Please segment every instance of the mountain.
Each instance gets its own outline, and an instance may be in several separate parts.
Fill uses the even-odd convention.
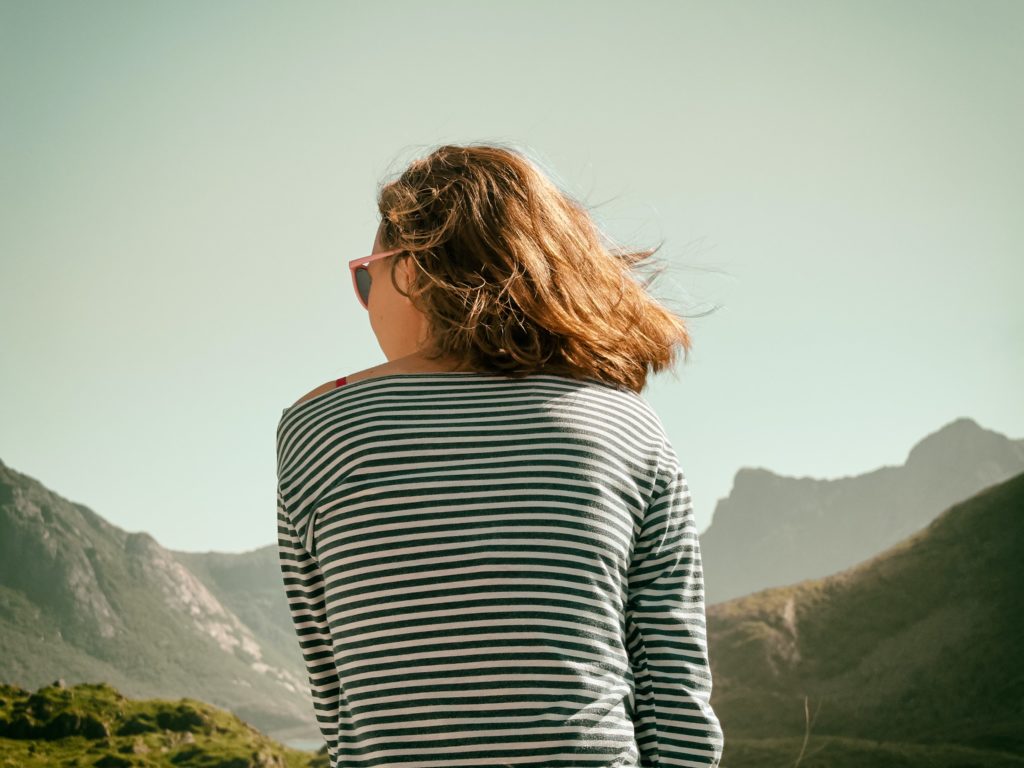
[[[304,697],[307,689],[305,668],[284,594],[277,545],[273,544],[242,553],[188,552],[169,550],[176,560],[184,565],[210,592],[223,606],[240,619],[258,641],[266,655],[289,660],[288,668],[301,682]],[[300,721],[282,721],[267,730],[270,735],[282,741],[294,740],[298,743],[323,741],[313,714],[313,704],[309,703]],[[258,713],[250,713],[246,706],[235,712],[264,722]]]
[[[713,525],[701,535],[717,705],[724,708],[730,768],[779,765],[774,733],[791,758],[790,740],[802,736],[804,701],[820,707],[812,732],[834,732],[832,745],[801,765],[919,765],[934,756],[921,741],[921,712],[931,709],[936,731],[964,706],[957,697],[962,689],[984,718],[966,730],[982,735],[976,746],[950,731],[961,743],[957,765],[1004,765],[992,756],[1006,729],[1002,718],[974,691],[972,679],[991,687],[992,701],[1021,714],[1019,665],[1006,655],[1005,637],[1023,641],[1019,625],[999,624],[1013,614],[999,579],[1021,577],[1003,550],[1020,535],[1010,522],[1001,535],[982,524],[962,539],[988,571],[964,571],[963,552],[949,551],[954,570],[932,559],[921,573],[903,580],[878,554],[894,555],[935,527],[950,504],[982,498],[981,489],[1021,472],[1024,441],[1012,441],[961,418],[918,443],[903,466],[830,481],[782,478],[761,470],[741,470],[732,495],[717,509]],[[319,739],[300,655],[284,597],[275,544],[241,554],[175,552],[163,548],[148,534],[126,532],[0,462],[0,680],[34,689],[59,676],[74,682],[109,683],[133,698],[194,698],[227,709],[278,740]],[[872,730],[873,716],[890,729],[909,717],[905,731],[919,741],[897,741],[892,760],[878,762],[878,734],[903,739],[899,731]],[[850,581],[867,563],[827,578],[860,552],[880,569],[856,581],[877,591],[850,592]],[[932,590],[946,583],[949,571],[963,580],[949,585],[953,601],[943,605]],[[1008,671],[1002,678],[975,668],[978,653],[989,654],[993,668]],[[857,726],[852,734],[833,726],[837,710]],[[963,653],[974,678],[961,680],[957,653]],[[727,603],[714,599],[715,591],[748,595]],[[936,690],[920,687],[932,676]],[[750,594],[763,583],[776,588]]]
[[[717,504],[710,527],[700,535],[707,606],[763,589],[829,575],[867,559],[924,527],[947,507],[1024,470],[1024,440],[1014,440],[982,427],[969,418],[958,419],[924,438],[912,448],[904,465],[883,467],[858,476],[829,479],[783,477],[764,469],[744,468],[737,472],[731,494]]]
[[[831,576],[766,590],[707,608],[708,634],[714,684],[711,700],[726,733],[723,764],[732,767],[793,764],[809,719],[811,736],[832,755],[803,765],[995,766],[1024,764],[1024,614],[1021,610],[1024,562],[1024,479],[1024,472],[951,506],[920,531],[861,564]]]
[[[197,698],[229,710],[266,732],[317,736],[313,710],[296,639],[284,640],[274,626],[288,621],[282,586],[273,595],[268,586],[264,598],[246,607],[236,601],[226,604],[206,584],[212,571],[230,583],[224,569],[218,572],[212,559],[202,578],[146,533],[131,533],[112,525],[84,505],[72,503],[0,462],[0,680],[33,689],[59,676],[73,682],[106,682],[132,697]],[[281,578],[278,564],[263,554],[250,561],[265,584]]]

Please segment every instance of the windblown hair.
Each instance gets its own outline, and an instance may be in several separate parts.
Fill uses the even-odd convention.
[[[649,281],[638,281],[632,271],[659,249],[633,250],[618,247],[595,223],[584,206],[558,188],[538,166],[520,152],[497,144],[475,144],[463,146],[445,145],[412,162],[397,179],[380,185],[377,201],[382,223],[380,238],[384,249],[404,249],[389,259],[391,282],[428,320],[428,339],[421,352],[430,359],[452,356],[465,362],[466,369],[515,377],[536,373],[551,373],[577,378],[591,377],[641,393],[650,373],[674,366],[679,348],[687,355],[692,344],[685,322],[648,294]],[[394,279],[400,258],[414,260],[413,278],[405,292]]]

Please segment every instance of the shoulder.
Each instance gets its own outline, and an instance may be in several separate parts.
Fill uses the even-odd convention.
[[[392,363],[388,362],[352,373],[323,383],[308,392],[296,401],[291,408],[334,389],[338,386],[339,380],[351,384],[364,379],[396,372],[401,372],[400,368]]]
[[[294,407],[321,394],[336,388],[337,381],[332,379],[331,381],[326,382],[311,390],[296,401],[291,407]]]
[[[392,373],[399,373],[403,372],[402,368],[394,363],[389,361],[384,363],[349,374],[345,377],[348,384],[359,382],[364,379],[371,378]]]

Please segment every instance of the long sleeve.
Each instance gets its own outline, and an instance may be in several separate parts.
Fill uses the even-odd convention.
[[[279,559],[288,606],[294,625],[307,672],[316,720],[327,745],[331,767],[338,764],[337,751],[340,684],[335,664],[330,629],[326,618],[324,581],[319,565],[306,551],[285,510],[282,495],[279,488],[277,506],[278,543]]]
[[[628,571],[627,646],[634,673],[636,706],[633,717],[636,737],[641,756],[641,767],[660,768],[671,766],[718,767],[725,739],[718,719],[710,704],[712,682],[708,655],[701,556],[689,490],[684,474],[677,464],[659,476],[653,497],[645,512]]]

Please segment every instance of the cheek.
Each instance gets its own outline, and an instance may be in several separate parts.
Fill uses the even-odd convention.
[[[390,284],[389,278],[385,272],[372,283],[368,305],[371,316],[375,316],[379,319],[390,315],[393,310],[396,296],[395,289]]]
[[[368,317],[369,323],[375,334],[379,336],[380,332],[380,324],[378,320],[378,313],[376,310],[374,301],[371,298],[368,309]]]
[[[371,323],[376,330],[386,330],[402,323],[408,301],[405,297],[401,296],[391,284],[389,275],[385,272],[379,279],[375,279],[372,285],[368,307]]]
[[[413,306],[408,298],[400,294],[392,286],[388,286],[388,290],[381,290],[375,297],[371,290],[370,311],[371,323],[378,335],[393,339],[397,342],[403,342],[418,335],[422,318]]]
[[[386,335],[390,325],[389,318],[389,313],[387,308],[379,296],[376,297],[371,294],[371,298],[369,302],[369,318],[371,326],[378,337]]]

